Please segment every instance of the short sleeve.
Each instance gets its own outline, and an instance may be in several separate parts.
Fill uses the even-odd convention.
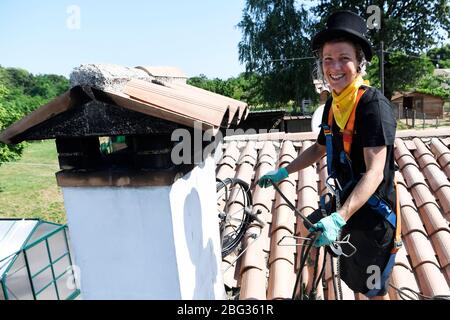
[[[322,115],[322,119],[321,123],[327,123],[328,119],[328,115],[331,105],[331,100],[328,100],[324,107],[324,110]],[[319,134],[317,138],[317,143],[324,146],[326,145],[326,142],[323,127],[321,127]]]
[[[374,147],[386,145],[393,145],[395,140],[396,122],[392,107],[386,99],[379,98],[372,100],[366,104],[361,106],[363,110],[360,120],[361,125],[359,129],[359,133],[362,144],[362,147]]]

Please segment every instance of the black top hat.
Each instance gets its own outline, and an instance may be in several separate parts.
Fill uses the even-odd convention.
[[[313,38],[312,43],[312,47],[314,51],[319,49],[326,41],[341,37],[346,38],[360,44],[365,55],[366,60],[370,61],[373,55],[370,43],[366,37],[367,31],[366,22],[358,15],[350,11],[337,11],[329,16],[327,23],[327,28],[317,33]]]

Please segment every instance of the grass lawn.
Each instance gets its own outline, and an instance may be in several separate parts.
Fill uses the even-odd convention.
[[[5,163],[0,166],[0,217],[40,218],[44,220],[60,223],[66,223],[66,217],[61,190],[56,183],[55,172],[59,171],[56,148],[53,140],[45,140],[47,141],[28,143],[20,160],[13,162]]]

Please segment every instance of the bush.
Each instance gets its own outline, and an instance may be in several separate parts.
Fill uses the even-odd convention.
[[[25,143],[22,143],[14,145],[7,145],[0,142],[0,165],[5,162],[6,162],[18,159],[21,155],[25,145]],[[0,132],[16,121],[21,118],[22,114],[13,110],[14,111],[9,111],[5,109],[1,104],[0,106]]]

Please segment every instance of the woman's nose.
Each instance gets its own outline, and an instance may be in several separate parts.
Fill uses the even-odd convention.
[[[338,60],[332,60],[334,61],[330,61],[326,62],[328,63],[327,67],[335,69],[340,69],[342,67],[342,63]]]

